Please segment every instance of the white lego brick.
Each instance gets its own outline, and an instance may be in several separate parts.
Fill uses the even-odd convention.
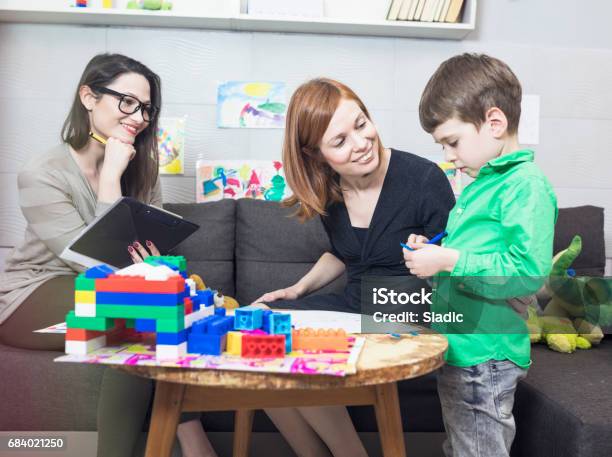
[[[84,355],[89,353],[106,345],[106,335],[103,335],[87,341],[83,341],[65,340],[65,351],[67,354]]]
[[[190,297],[196,296],[197,294],[197,288],[195,282],[195,281],[190,278],[187,278],[185,281],[186,285],[189,289],[190,293]]]
[[[96,304],[80,303],[75,303],[75,316],[80,317],[96,317]]]
[[[169,359],[176,359],[187,354],[187,344],[188,343],[184,342],[178,345],[156,345],[156,357],[158,360]]]
[[[197,311],[185,316],[184,328],[190,328],[194,322],[201,319],[214,314],[215,307],[211,305],[212,306],[202,307]]]
[[[148,280],[162,281],[179,275],[181,274],[165,265],[157,265],[159,266],[152,265],[142,262],[128,266],[114,273],[120,276],[141,276]]]

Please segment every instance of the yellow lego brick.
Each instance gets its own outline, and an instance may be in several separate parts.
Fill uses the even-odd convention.
[[[242,336],[242,332],[229,331],[227,334],[227,351],[229,354],[241,356]]]
[[[92,304],[96,304],[96,292],[94,291],[90,291],[76,290],[75,293],[75,303]]]

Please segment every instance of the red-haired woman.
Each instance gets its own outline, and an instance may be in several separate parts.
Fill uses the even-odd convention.
[[[314,79],[300,86],[293,95],[288,108],[283,153],[283,158],[287,182],[294,194],[285,204],[297,206],[297,215],[302,221],[319,215],[330,238],[332,250],[323,254],[310,271],[294,284],[286,288],[266,293],[255,302],[267,303],[276,308],[297,308],[360,312],[361,276],[408,276],[400,244],[413,232],[431,238],[443,230],[450,210],[454,204],[454,196],[445,174],[435,163],[407,152],[384,148],[368,110],[358,96],[344,84],[330,79]],[[266,412],[299,455],[362,456],[366,454],[344,407],[315,407],[291,409],[271,409]],[[343,294],[307,295],[330,283],[346,271],[348,282]]]

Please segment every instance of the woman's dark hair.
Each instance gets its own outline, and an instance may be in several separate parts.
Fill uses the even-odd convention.
[[[151,71],[148,67],[137,61],[126,56],[118,54],[101,54],[92,58],[87,65],[80,79],[70,111],[64,123],[61,134],[62,140],[76,150],[83,148],[89,142],[90,123],[87,109],[83,106],[78,92],[82,86],[88,86],[97,96],[94,86],[106,87],[121,75],[128,73],[138,73],[148,80],[150,88],[151,105],[161,108],[161,81],[158,75]],[[158,151],[157,142],[158,116],[154,116],[150,121],[147,126],[136,138],[134,145],[136,153],[123,174],[121,180],[122,195],[136,198],[142,201],[150,200],[152,190],[158,178]]]

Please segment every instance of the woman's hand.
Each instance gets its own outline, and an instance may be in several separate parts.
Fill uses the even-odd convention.
[[[302,294],[301,288],[297,285],[295,285],[290,287],[269,292],[263,295],[253,302],[254,303],[266,302],[267,303],[282,299],[289,300],[293,300],[299,298]]]
[[[105,148],[104,161],[100,173],[100,177],[102,178],[114,180],[119,180],[130,162],[136,153],[134,146],[132,144],[124,143],[118,139],[111,137],[107,140]]]
[[[137,241],[130,245],[129,245],[127,249],[134,263],[139,263],[144,261],[144,259],[152,255],[157,256],[161,255],[159,251],[154,244],[150,241],[146,241],[146,249],[141,243]]]

